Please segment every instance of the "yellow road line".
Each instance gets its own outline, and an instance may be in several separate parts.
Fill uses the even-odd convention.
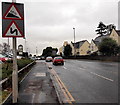
[[[67,99],[70,99],[68,100],[69,102],[70,103],[75,102],[75,100],[74,99],[64,84],[59,77],[55,71],[55,70],[52,69],[53,74],[56,76],[56,79],[58,83],[60,86],[60,87],[62,90]],[[63,87],[65,90],[66,91],[63,91]],[[61,87],[61,85],[62,85],[62,86]],[[69,97],[70,98],[68,98],[68,97]],[[71,102],[71,101],[72,101],[73,102]]]

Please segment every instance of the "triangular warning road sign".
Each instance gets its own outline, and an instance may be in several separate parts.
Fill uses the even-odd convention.
[[[7,37],[23,37],[23,34],[22,33],[15,22],[13,20],[8,27],[4,35],[2,36]]]
[[[22,20],[23,18],[20,13],[18,9],[15,5],[14,3],[12,4],[11,5],[8,9],[3,18],[4,19],[13,19]]]

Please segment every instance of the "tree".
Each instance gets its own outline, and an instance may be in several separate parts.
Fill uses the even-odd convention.
[[[69,56],[72,55],[72,49],[70,45],[69,44],[65,46],[64,49],[64,54],[65,56]]]
[[[107,30],[107,26],[104,24],[102,23],[104,22],[100,22],[97,28],[99,29],[96,30],[97,34],[101,35],[105,35],[107,33],[106,28]]]
[[[47,48],[43,50],[43,52],[42,56],[51,56],[52,54],[52,47],[47,47]]]
[[[100,51],[102,55],[106,55],[110,56],[113,55],[117,55],[118,51],[118,47],[119,48],[116,41],[111,38],[104,38],[100,44],[99,45],[99,51]]]
[[[47,47],[47,48],[43,50],[42,56],[46,56],[44,57],[51,56],[55,56],[58,51],[58,49],[57,48]]]
[[[10,47],[7,43],[3,43],[3,49],[2,54],[7,54],[8,52],[9,50],[10,52]]]

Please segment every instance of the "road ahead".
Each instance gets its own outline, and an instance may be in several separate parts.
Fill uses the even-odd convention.
[[[48,63],[50,64],[54,67],[53,68],[57,73],[68,89],[69,91],[72,95],[78,104],[79,103],[117,103],[118,101],[118,63],[109,63],[94,61],[89,61],[71,60],[65,60],[65,65],[63,66],[53,66],[52,63]]]

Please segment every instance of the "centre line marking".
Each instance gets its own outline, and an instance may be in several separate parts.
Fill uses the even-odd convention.
[[[62,68],[66,69],[68,68],[64,67]]]
[[[34,103],[35,93],[33,93],[32,98],[32,103]]]
[[[102,78],[103,78],[112,82],[115,80],[113,80],[108,78],[101,75],[97,74],[93,72],[90,72],[90,73]]]
[[[78,68],[81,70],[85,71],[87,69],[82,68]]]

